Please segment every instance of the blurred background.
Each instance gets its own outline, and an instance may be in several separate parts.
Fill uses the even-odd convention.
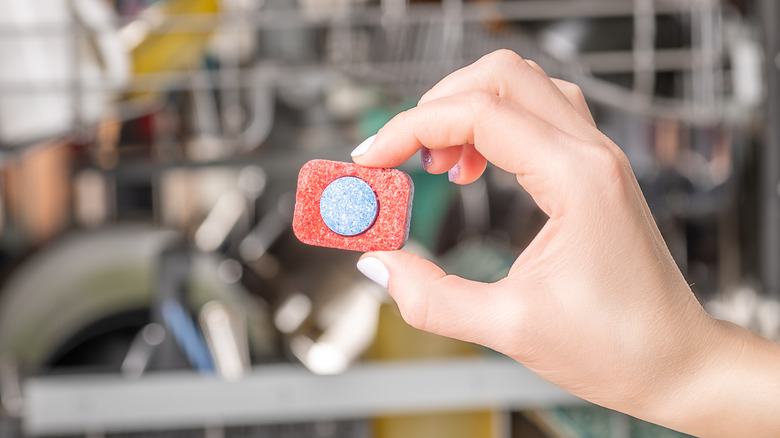
[[[353,268],[359,253],[304,246],[290,232],[298,168],[313,157],[349,161],[349,152],[448,73],[496,49],[507,48],[538,62],[548,73],[581,85],[600,128],[625,150],[674,257],[708,311],[780,341],[780,90],[780,4],[772,0],[0,0],[0,437],[447,437],[680,437],[676,433],[579,401],[496,353],[480,347],[422,333],[406,326],[387,295]],[[460,187],[422,171],[417,157],[401,166],[415,179],[415,197],[409,248],[463,277],[490,282],[503,276],[546,219],[512,177],[491,167],[478,182]]]

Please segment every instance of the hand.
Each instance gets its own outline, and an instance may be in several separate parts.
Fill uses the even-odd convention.
[[[573,84],[547,77],[539,66],[508,51],[495,52],[445,78],[423,96],[416,107],[396,116],[381,129],[372,143],[357,149],[353,161],[366,166],[392,167],[402,163],[423,146],[430,152],[427,170],[436,174],[450,170],[450,179],[459,184],[471,183],[483,173],[488,161],[514,175],[550,220],[517,259],[506,278],[490,285],[447,275],[431,262],[404,251],[368,253],[359,262],[360,269],[388,288],[406,321],[419,329],[484,345],[514,358],[544,378],[586,400],[683,431],[699,435],[752,436],[780,434],[780,421],[775,409],[780,401],[780,354],[777,346],[737,327],[712,319],[700,306],[674,262],[654,222],[623,151],[597,129],[580,90]]]

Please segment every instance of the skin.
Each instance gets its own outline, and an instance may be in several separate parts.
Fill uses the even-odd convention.
[[[489,163],[516,175],[518,181],[550,219],[516,261],[507,277],[489,285],[447,274],[430,261],[404,251],[378,252],[363,255],[378,259],[389,273],[389,290],[406,321],[414,327],[445,336],[482,344],[512,357],[546,379],[585,400],[696,436],[780,436],[780,347],[740,327],[711,318],[698,303],[671,256],[655,224],[626,157],[620,148],[598,130],[577,85],[548,77],[538,65],[509,51],[497,51],[446,77],[423,96],[416,107],[396,116],[381,129],[371,147],[353,160],[365,166],[392,167],[401,164],[423,146],[430,149],[432,161],[427,171],[443,174],[457,164],[461,168],[456,183],[465,185],[478,179]]]

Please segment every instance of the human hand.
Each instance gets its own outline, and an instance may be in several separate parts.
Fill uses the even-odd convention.
[[[746,418],[759,419],[760,431],[780,433],[780,424],[771,411],[757,414],[754,405],[734,407],[735,400],[756,401],[756,393],[744,394],[745,386],[758,390],[767,407],[780,401],[780,356],[775,345],[708,316],[696,300],[663,241],[623,151],[596,128],[581,92],[575,85],[548,77],[539,66],[508,51],[495,52],[445,78],[422,97],[417,107],[396,116],[380,130],[373,142],[363,143],[353,154],[354,162],[369,166],[391,167],[402,163],[423,146],[429,173],[450,172],[450,179],[461,185],[475,181],[489,162],[514,175],[550,220],[517,259],[506,278],[490,285],[447,275],[431,262],[404,251],[368,253],[357,263],[362,272],[389,289],[406,321],[414,327],[441,335],[478,343],[511,356],[544,378],[586,400],[689,433],[711,435],[745,432],[744,420],[724,428],[723,416],[743,408]],[[764,371],[750,378],[738,370],[762,365]],[[770,361],[757,358],[775,358],[778,367],[771,368]]]

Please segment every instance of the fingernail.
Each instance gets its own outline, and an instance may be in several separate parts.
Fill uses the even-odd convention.
[[[366,139],[361,143],[351,152],[351,156],[355,157],[364,154],[370,147],[373,143],[375,139],[376,135],[372,135]]]
[[[387,289],[389,281],[389,272],[379,259],[372,257],[367,257],[360,259],[357,263],[357,269],[369,279],[381,286]]]
[[[429,148],[423,146],[420,150],[420,153],[422,164],[423,169],[426,170],[431,166],[433,160],[432,157],[431,152]]]
[[[458,163],[448,171],[448,178],[450,182],[456,182],[460,177],[461,171],[460,164]]]

